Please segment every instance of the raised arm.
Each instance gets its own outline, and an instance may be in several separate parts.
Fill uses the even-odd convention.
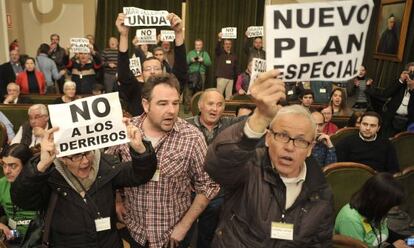
[[[259,75],[251,89],[252,99],[256,104],[256,108],[253,114],[247,120],[234,125],[221,132],[210,146],[206,158],[206,170],[213,179],[225,188],[234,189],[238,187],[247,180],[249,173],[249,160],[254,157],[256,145],[264,134],[266,129],[281,106],[278,104],[280,100],[285,99],[285,89],[283,81],[274,78],[280,74],[277,70],[272,70]]]

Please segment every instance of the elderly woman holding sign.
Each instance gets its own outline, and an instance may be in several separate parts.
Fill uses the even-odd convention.
[[[49,247],[69,248],[82,247],[122,248],[122,243],[116,229],[115,196],[115,190],[124,187],[136,187],[149,181],[155,172],[157,162],[154,150],[148,142],[142,140],[141,134],[135,126],[129,124],[129,120],[124,120],[127,127],[127,134],[130,140],[130,152],[133,162],[125,163],[120,163],[118,159],[105,154],[101,154],[98,149],[59,158],[56,158],[56,149],[53,139],[53,133],[59,129],[57,127],[47,130],[41,144],[41,154],[30,160],[12,186],[11,191],[13,202],[20,207],[30,210],[38,210],[47,208],[45,222],[45,233],[50,235],[48,240],[42,240],[50,243]]]

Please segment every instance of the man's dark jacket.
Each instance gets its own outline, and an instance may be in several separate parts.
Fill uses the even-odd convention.
[[[213,179],[227,190],[226,198],[212,247],[244,247],[254,248],[259,247],[268,248],[279,247],[283,248],[294,247],[331,247],[334,222],[333,197],[330,189],[320,168],[314,160],[306,159],[307,172],[306,177],[301,192],[291,207],[286,210],[285,222],[294,224],[293,241],[271,239],[271,223],[281,221],[286,199],[285,194],[286,190],[285,186],[277,172],[272,167],[266,147],[255,148],[260,139],[249,139],[243,134],[244,121],[232,126],[220,133],[209,148],[206,158],[206,171]]]

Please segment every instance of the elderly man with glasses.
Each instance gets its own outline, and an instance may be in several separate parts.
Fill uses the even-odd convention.
[[[31,106],[28,110],[28,114],[29,120],[21,125],[16,135],[11,142],[10,144],[21,143],[31,148],[39,145],[42,140],[45,131],[49,126],[49,116],[48,111],[46,106],[42,104],[36,104]]]
[[[220,133],[209,147],[206,159],[206,171],[214,180],[227,190],[226,200],[224,204],[212,247],[332,247],[331,243],[334,220],[332,193],[317,163],[310,157],[316,135],[316,125],[308,110],[298,105],[282,107],[277,102],[286,98],[284,82],[275,78],[280,75],[278,71],[272,70],[260,75],[251,89],[252,97],[257,107],[253,114],[247,120],[234,125]],[[261,147],[256,146],[264,136],[266,147]]]

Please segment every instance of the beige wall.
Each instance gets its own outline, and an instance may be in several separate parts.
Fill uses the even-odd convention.
[[[5,0],[6,4],[6,12],[12,15],[13,27],[8,30],[8,43],[17,38],[21,49],[21,53],[25,53],[31,56],[35,56],[38,46],[44,42],[49,43],[49,36],[53,33],[58,33],[61,38],[61,45],[65,47],[69,45],[69,39],[73,37],[83,37],[87,34],[94,34],[95,28],[95,21],[97,2],[96,0]]]
[[[6,41],[8,40],[7,37],[7,30],[6,15],[5,4],[5,0],[0,0],[0,37],[3,37],[1,38],[0,39],[0,64],[8,60],[8,46]]]

